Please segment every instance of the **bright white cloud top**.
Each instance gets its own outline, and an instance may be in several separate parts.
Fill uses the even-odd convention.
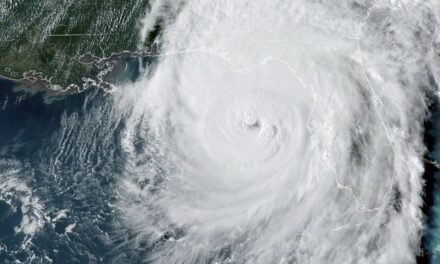
[[[145,257],[146,263],[413,263],[419,250],[422,226],[423,120],[425,116],[428,81],[436,75],[434,62],[437,24],[433,10],[440,10],[435,1],[343,1],[223,0],[213,1],[191,0],[179,6],[180,12],[166,29],[163,38],[163,52],[155,69],[145,74],[144,80],[115,93],[118,115],[127,118],[123,141],[124,149],[132,158],[125,170],[123,199],[118,203],[126,220],[139,234],[139,241],[149,241],[151,250]],[[154,7],[156,18],[170,5],[175,11],[177,4],[171,1]]]

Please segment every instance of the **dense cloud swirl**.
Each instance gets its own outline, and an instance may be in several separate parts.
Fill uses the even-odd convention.
[[[125,220],[138,235],[133,244],[149,248],[142,259],[154,263],[413,263],[419,251],[422,226],[422,158],[424,150],[422,136],[429,80],[435,78],[433,62],[437,20],[432,10],[440,10],[432,1],[343,1],[243,1],[225,0],[213,1],[191,0],[180,6],[180,12],[165,30],[161,44],[163,51],[155,68],[146,73],[142,81],[115,92],[116,115],[127,119],[121,143],[130,160],[125,166],[119,207]]]

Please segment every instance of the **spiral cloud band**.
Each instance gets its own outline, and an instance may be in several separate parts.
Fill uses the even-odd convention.
[[[130,159],[124,171],[122,197],[117,203],[122,217],[137,233],[135,244],[147,244],[150,249],[143,258],[147,263],[413,263],[419,251],[423,220],[421,209],[423,180],[423,123],[427,106],[426,94],[430,92],[429,83],[435,76],[436,17],[433,10],[440,10],[435,1],[292,1],[270,0],[247,1],[222,0],[214,1],[192,0],[183,3],[156,1],[154,18],[171,9],[180,10],[166,28],[162,38],[163,53],[154,68],[140,81],[115,93],[116,114],[127,118],[122,144]]]

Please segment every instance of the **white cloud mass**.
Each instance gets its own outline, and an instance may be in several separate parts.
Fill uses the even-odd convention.
[[[138,234],[138,240],[149,242],[151,250],[145,254],[145,261],[151,263],[412,263],[419,252],[423,218],[422,212],[423,122],[427,105],[426,96],[430,91],[429,79],[436,79],[437,16],[440,10],[436,1],[376,1],[190,0],[184,2],[179,13],[162,35],[162,53],[156,66],[140,81],[116,92],[117,113],[127,119],[122,143],[132,162],[126,164],[120,208],[123,216]]]

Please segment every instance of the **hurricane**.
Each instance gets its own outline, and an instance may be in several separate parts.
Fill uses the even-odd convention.
[[[125,164],[121,182],[121,198],[116,204],[124,221],[137,234],[131,243],[133,248],[147,245],[149,251],[142,255],[145,263],[413,263],[420,252],[420,240],[424,218],[421,210],[423,189],[423,126],[435,77],[434,46],[437,40],[437,18],[433,10],[440,10],[435,1],[235,1],[227,0],[213,1],[191,0],[179,4],[179,11],[168,24],[160,40],[162,51],[153,67],[146,71],[141,80],[114,93],[115,115],[126,122],[120,143],[131,160]],[[158,1],[154,12],[165,12],[175,3]]]
[[[414,263],[439,259],[438,198],[435,176],[438,184],[439,115],[440,39],[438,34],[440,2],[433,0],[352,0],[340,1],[318,0],[154,0],[129,2],[120,13],[117,1],[109,3],[107,11],[88,20],[80,11],[91,7],[74,3],[55,16],[67,24],[40,37],[56,46],[41,47],[41,60],[49,62],[44,70],[60,68],[53,81],[81,75],[84,87],[77,83],[64,92],[59,84],[54,91],[34,90],[38,84],[50,84],[52,80],[34,72],[27,72],[35,81],[10,84],[13,78],[0,79],[0,262],[11,263],[279,264],[352,263]],[[51,57],[50,52],[62,44],[68,53],[92,47],[97,40],[103,55],[77,52],[74,63],[59,50]],[[115,49],[138,34],[140,39],[126,45],[136,50],[105,55],[103,42]],[[66,22],[63,17],[74,13],[97,27],[74,26],[82,20]],[[2,13],[13,16],[13,4],[7,2]],[[27,54],[28,64],[39,65],[33,54]],[[105,16],[113,17],[107,26]],[[149,51],[138,51],[151,44]],[[24,44],[16,49],[29,49]]]

